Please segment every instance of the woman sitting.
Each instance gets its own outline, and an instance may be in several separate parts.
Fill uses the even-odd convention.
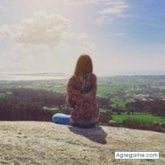
[[[81,55],[78,60],[76,65],[74,74],[69,80],[67,86],[67,101],[68,105],[72,108],[71,115],[71,124],[77,126],[86,128],[95,126],[99,119],[99,113],[98,102],[96,97],[97,83],[97,78],[93,71],[92,61],[89,55]]]

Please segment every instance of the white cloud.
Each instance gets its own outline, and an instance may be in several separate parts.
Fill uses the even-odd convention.
[[[98,24],[101,24],[106,22],[110,22],[114,20],[116,18],[122,17],[124,12],[128,7],[128,6],[124,0],[110,0],[112,1],[108,1],[105,3],[105,7],[101,10],[98,13],[99,16],[98,17],[96,20],[97,25]]]
[[[112,3],[107,3],[107,7],[98,13],[100,14],[103,15],[101,14],[106,15],[118,15],[124,12],[122,11],[125,10],[128,6],[123,2],[125,1],[115,1]]]
[[[106,1],[104,0],[63,0],[64,4],[71,5],[79,5],[90,4],[102,1]]]
[[[78,38],[83,45],[84,46],[88,49],[95,49],[96,46],[94,42],[90,40],[89,36],[87,34],[83,33],[81,33],[78,37]]]
[[[13,39],[17,42],[23,44],[35,45],[54,46],[54,47],[62,45],[65,40],[71,37],[72,33],[70,27],[71,27],[71,23],[69,19],[57,14],[49,14],[41,12],[34,14],[33,16],[29,18],[25,18],[17,25],[5,25],[0,27],[0,32],[1,36],[8,35],[10,34]]]
[[[7,24],[3,24],[5,25],[1,25],[0,28],[0,37],[4,38],[5,37],[10,36],[12,32],[11,31],[11,30]]]
[[[98,24],[102,24],[104,23],[113,21],[116,18],[122,17],[124,16],[124,12],[128,7],[128,6],[125,0],[63,0],[63,3],[69,5],[74,5],[76,6],[80,5],[99,4],[97,5],[98,9],[96,11],[97,19],[94,21]]]
[[[36,46],[42,48],[42,46],[51,47],[57,47],[61,45],[67,40],[68,40],[67,44],[73,43],[71,42],[76,42],[78,47],[81,47],[82,49],[91,50],[95,49],[95,43],[91,40],[89,36],[84,33],[76,34],[72,31],[71,25],[71,21],[68,19],[60,15],[54,14],[49,14],[41,12],[39,12],[28,18],[24,18],[18,25],[9,24],[0,26],[0,36],[5,38],[7,36],[11,38],[17,44],[25,45],[26,47],[30,49],[34,49],[33,46]]]
[[[71,34],[69,30],[70,30],[70,20],[60,15],[52,14],[49,15],[45,13],[37,13],[39,14],[35,14],[33,17],[22,20],[17,29],[17,33],[14,37],[14,38],[17,42],[31,44],[53,46],[58,46],[62,44],[64,40],[66,40],[70,35]]]

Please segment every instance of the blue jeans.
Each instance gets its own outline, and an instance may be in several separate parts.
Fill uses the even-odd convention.
[[[97,121],[96,119],[88,120],[90,121],[85,120],[81,120],[75,121],[71,118],[71,115],[67,115],[62,113],[57,113],[53,115],[52,120],[53,122],[59,124],[63,124],[67,125],[71,124],[71,125],[83,128],[86,128],[95,127],[96,123],[97,125]]]

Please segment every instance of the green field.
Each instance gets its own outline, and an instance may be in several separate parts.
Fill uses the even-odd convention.
[[[158,116],[154,116],[154,115],[147,113],[149,114],[145,113],[134,113],[129,115],[125,113],[124,113],[120,115],[114,114],[113,112],[112,116],[112,120],[117,121],[115,122],[123,123],[123,122],[128,120],[135,121],[145,124],[150,123],[161,123],[165,124],[165,117]]]

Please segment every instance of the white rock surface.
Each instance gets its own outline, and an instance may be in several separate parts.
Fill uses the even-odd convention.
[[[85,129],[62,125],[58,125],[53,123],[47,122],[0,122],[0,165],[114,165],[165,165],[165,134],[157,132],[114,127],[103,127],[103,126],[95,128]],[[160,159],[156,160],[115,160],[114,155],[115,151],[147,151],[160,152]]]

